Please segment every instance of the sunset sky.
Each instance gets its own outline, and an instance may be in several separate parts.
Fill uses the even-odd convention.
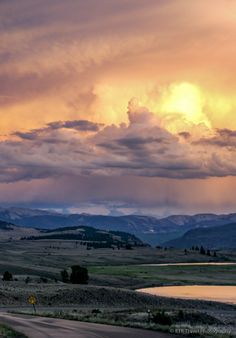
[[[27,0],[0,0],[0,199],[0,204],[32,207],[51,208],[68,212],[83,212],[115,215],[136,213],[162,216],[171,214],[209,212],[221,213],[236,212],[236,78],[236,0],[230,0]]]

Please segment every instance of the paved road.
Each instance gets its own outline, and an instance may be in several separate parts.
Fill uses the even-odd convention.
[[[22,315],[16,315],[5,313],[0,313],[0,322],[9,326],[15,330],[25,334],[30,338],[105,338],[169,338],[174,336],[161,333],[142,330],[105,325],[88,323],[81,322],[47,318]]]

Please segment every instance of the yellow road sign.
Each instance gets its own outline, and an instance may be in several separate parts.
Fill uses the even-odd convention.
[[[35,305],[37,301],[36,297],[33,295],[32,295],[28,298],[28,302],[33,305]]]

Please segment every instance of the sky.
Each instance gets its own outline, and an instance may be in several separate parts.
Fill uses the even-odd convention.
[[[236,212],[235,194],[236,184],[236,43],[236,0],[85,0],[20,0],[0,0],[0,205],[7,206],[12,205],[52,209],[68,212],[80,212],[117,215],[138,213],[159,216],[208,212],[221,213]]]

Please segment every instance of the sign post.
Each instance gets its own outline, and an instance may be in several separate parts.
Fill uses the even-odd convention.
[[[36,306],[37,301],[36,297],[34,295],[30,295],[28,299],[28,303],[32,305],[34,310],[35,315],[36,313],[36,309],[35,304]]]

